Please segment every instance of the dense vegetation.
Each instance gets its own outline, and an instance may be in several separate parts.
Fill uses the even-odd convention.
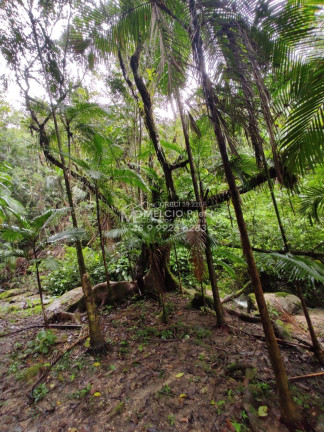
[[[100,298],[101,305],[112,305],[124,295],[111,281],[135,282],[139,293],[159,302],[162,320],[167,323],[169,309],[167,292],[201,293],[201,306],[211,306],[216,326],[226,329],[228,318],[221,299],[234,293],[254,293],[277,386],[282,420],[289,425],[300,425],[300,415],[293,400],[272,324],[273,316],[264,299],[263,291],[292,293],[300,298],[308,322],[314,355],[324,365],[324,354],[305,307],[324,307],[323,231],[324,193],[323,139],[324,103],[322,9],[319,2],[311,0],[265,1],[235,1],[173,0],[81,2],[18,0],[14,2],[1,1],[0,49],[6,66],[0,103],[0,279],[4,297],[8,289],[37,284],[45,328],[52,325],[44,303],[43,296],[57,296],[82,285],[89,328],[91,353],[109,353],[111,348],[99,324],[98,299],[92,287],[103,283],[105,292]],[[47,354],[48,350],[46,333],[42,333],[31,349]],[[9,99],[15,90],[21,95],[14,105]]]

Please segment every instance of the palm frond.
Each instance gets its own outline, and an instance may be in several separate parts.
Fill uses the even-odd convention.
[[[71,240],[69,241],[82,240],[85,236],[85,230],[81,228],[70,228],[72,229],[65,230],[51,236],[47,239],[48,244],[49,243],[53,243],[64,240]]]
[[[303,188],[300,196],[301,202],[299,207],[299,211],[302,216],[306,216],[310,217],[319,222],[320,221],[320,217],[324,216],[324,183],[318,186],[311,186]]]
[[[319,262],[316,262],[306,258],[297,256],[293,256],[292,254],[285,254],[287,255],[276,253],[264,254],[258,253],[259,256],[262,256],[262,261],[271,263],[275,262],[275,267],[277,271],[287,276],[292,280],[309,280],[313,282],[316,281],[324,283],[324,265]]]
[[[313,168],[324,160],[324,67],[303,75],[303,86],[297,86],[294,90],[294,105],[289,114],[287,120],[280,138],[280,144],[284,162],[287,166],[303,173],[306,167]]]
[[[53,219],[55,217],[65,213],[69,211],[71,209],[68,207],[63,207],[65,208],[57,209],[50,209],[45,212],[41,215],[36,217],[31,221],[29,223],[30,227],[34,230],[38,232],[43,228],[49,224]]]

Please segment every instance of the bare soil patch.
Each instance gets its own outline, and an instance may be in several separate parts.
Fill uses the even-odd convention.
[[[159,318],[160,310],[158,304],[150,300],[128,301],[114,309],[103,312],[101,322],[105,335],[111,346],[110,353],[96,358],[86,353],[87,342],[83,342],[66,355],[53,367],[40,392],[45,394],[37,403],[30,403],[28,393],[42,371],[42,365],[47,363],[56,350],[65,349],[79,337],[80,330],[53,331],[57,337],[57,341],[48,354],[28,353],[28,347],[40,329],[32,329],[0,339],[0,399],[1,431],[24,432],[91,432],[114,431],[123,432],[212,431],[247,431],[251,430],[280,431],[288,430],[279,421],[279,412],[272,372],[264,342],[242,332],[262,335],[261,324],[246,324],[231,316],[227,316],[229,327],[215,328],[215,316],[186,308],[187,299],[171,293],[167,298],[169,313],[169,324],[162,324]],[[298,430],[319,431],[324,418],[324,377],[311,380],[297,382],[292,386],[295,399],[303,413],[305,421]],[[292,348],[281,348],[289,376],[302,375],[321,371],[311,352]],[[1,332],[16,328],[21,328],[41,323],[40,315],[23,317],[17,313],[0,317]],[[247,413],[244,406],[248,384],[253,399],[251,411]],[[259,407],[266,407],[266,417],[259,416]],[[246,373],[247,367],[252,372],[247,385]],[[251,414],[257,421],[251,427]]]

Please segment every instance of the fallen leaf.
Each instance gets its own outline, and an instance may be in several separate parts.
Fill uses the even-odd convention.
[[[268,407],[266,406],[260,406],[258,409],[258,416],[261,417],[266,417],[268,414]]]
[[[179,398],[185,398],[188,396],[185,394],[180,394]]]
[[[200,394],[205,395],[203,394],[207,394],[208,389],[207,386],[204,387],[200,389]]]
[[[180,378],[185,374],[183,373],[178,373],[176,376],[176,378]]]
[[[96,392],[92,395],[95,397],[97,397],[101,396],[101,393],[100,392]]]
[[[101,365],[100,364],[99,362],[95,362],[94,364],[93,362],[93,366],[97,367]]]

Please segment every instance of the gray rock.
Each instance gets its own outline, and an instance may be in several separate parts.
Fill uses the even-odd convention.
[[[60,311],[65,310],[70,306],[79,300],[83,297],[82,287],[78,287],[78,288],[73,289],[65,293],[61,296],[53,301],[51,304],[46,307],[47,312],[54,313]]]
[[[283,309],[290,314],[294,315],[298,313],[301,309],[301,303],[298,297],[292,294],[281,292],[275,293],[264,293],[264,295],[267,305],[274,308],[280,312]],[[249,294],[249,306],[251,310],[256,310],[257,308],[254,294]]]

